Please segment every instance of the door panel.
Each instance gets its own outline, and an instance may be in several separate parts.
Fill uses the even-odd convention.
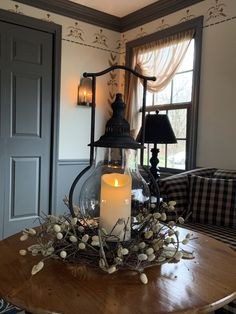
[[[17,157],[11,159],[11,175],[10,188],[9,195],[11,196],[10,203],[10,208],[11,212],[10,215],[10,219],[12,220],[24,217],[34,217],[40,214],[39,206],[40,178],[40,158],[38,157],[33,158],[33,157]],[[23,198],[22,195],[27,196],[27,198]],[[29,195],[29,191],[31,192]],[[21,183],[24,182],[24,184]]]
[[[27,63],[40,64],[42,64],[42,54],[43,48],[41,44],[41,43],[29,41],[21,38],[18,38],[18,36],[14,36],[12,39],[12,43],[11,47],[12,49],[11,53],[13,62],[14,61],[19,61]]]
[[[42,105],[41,93],[42,91],[41,77],[34,76],[30,75],[19,74],[13,73],[12,82],[12,136],[33,136],[40,137],[41,132],[40,132]],[[26,90],[30,90],[30,93],[25,93]]]
[[[0,168],[3,172],[3,177],[0,177],[0,184],[4,186],[4,203],[0,210],[4,212],[3,233],[4,237],[21,230],[27,226],[33,225],[41,210],[48,214],[50,207],[50,175],[52,108],[52,34],[31,29],[21,26],[0,22],[1,38],[4,47],[0,60],[0,69],[2,77],[0,89],[3,93],[1,99],[1,118],[2,130],[0,146],[1,163]]]

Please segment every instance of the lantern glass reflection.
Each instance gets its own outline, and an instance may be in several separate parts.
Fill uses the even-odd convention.
[[[140,174],[137,162],[137,151],[132,149],[116,148],[102,148],[98,147],[95,152],[96,156],[90,175],[84,183],[81,189],[79,200],[79,206],[85,216],[94,218],[100,216],[101,202],[101,186],[103,175],[108,174],[117,174],[117,178],[113,177],[118,181],[114,181],[114,193],[116,193],[115,186],[115,182],[119,184],[119,178],[121,182],[127,178],[126,176],[130,176],[131,182],[131,202],[130,206],[131,216],[135,216],[144,208],[148,208],[150,200],[150,192],[147,184]],[[128,202],[124,197],[124,204]],[[120,177],[120,175],[126,175],[124,177]],[[126,193],[125,189],[122,193]],[[128,188],[128,182],[127,184],[127,190]],[[112,189],[110,188],[110,194]],[[114,210],[112,214],[115,214]]]

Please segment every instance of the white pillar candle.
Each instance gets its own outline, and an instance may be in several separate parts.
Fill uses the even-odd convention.
[[[126,174],[113,173],[111,174],[106,174],[102,175],[101,180],[100,208],[100,219],[99,224],[100,228],[104,228],[109,234],[113,228],[116,224],[119,219],[123,219],[126,224],[128,222],[127,226],[129,230],[125,234],[125,239],[124,236],[124,230],[125,224],[118,224],[112,232],[112,234],[120,238],[116,240],[129,240],[131,232],[130,233],[131,217],[131,176]],[[115,238],[111,238],[111,240],[116,241]]]

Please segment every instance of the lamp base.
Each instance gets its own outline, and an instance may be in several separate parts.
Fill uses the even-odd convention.
[[[151,149],[152,157],[150,159],[150,165],[151,163],[150,171],[152,174],[155,180],[159,179],[160,177],[160,173],[158,165],[159,161],[158,157],[158,153],[161,151],[156,147],[156,144],[154,144],[154,148]]]

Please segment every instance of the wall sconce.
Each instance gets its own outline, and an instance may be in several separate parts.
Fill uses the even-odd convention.
[[[91,106],[92,104],[92,81],[90,78],[86,77],[87,78],[82,78],[80,84],[78,88],[78,98],[77,103],[78,105],[87,106]]]

